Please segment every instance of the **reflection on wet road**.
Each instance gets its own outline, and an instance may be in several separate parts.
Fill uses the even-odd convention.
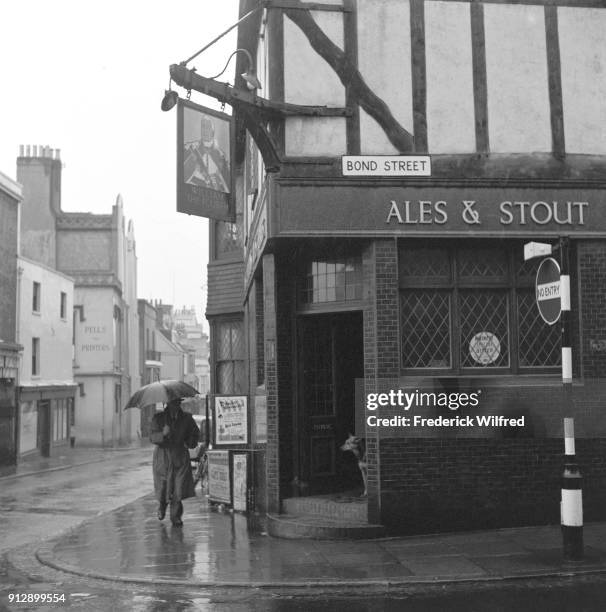
[[[0,524],[0,552],[24,544],[57,534],[101,512],[106,512],[122,504],[128,503],[153,489],[151,470],[151,448],[122,451],[108,451],[90,450],[90,456],[100,460],[86,465],[74,466],[64,470],[39,473],[12,479],[3,479],[0,485],[0,510],[2,517]]]

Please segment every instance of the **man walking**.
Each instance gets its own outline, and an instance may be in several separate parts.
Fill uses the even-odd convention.
[[[157,515],[159,520],[164,520],[167,506],[170,502],[170,517],[172,524],[176,527],[180,527],[184,524],[181,519],[183,512],[182,500],[195,495],[193,479],[188,448],[195,448],[199,439],[200,431],[191,414],[184,412],[181,408],[181,398],[169,402],[163,411],[156,413],[152,419],[150,441],[156,445],[153,458],[153,472],[155,493],[158,501],[158,508]]]

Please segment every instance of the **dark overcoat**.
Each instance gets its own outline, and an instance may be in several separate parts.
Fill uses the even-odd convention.
[[[150,441],[156,445],[153,457],[153,466],[154,488],[159,502],[166,502],[170,500],[174,502],[195,496],[195,492],[188,448],[195,448],[199,439],[200,431],[191,414],[179,410],[172,419],[167,407],[163,412],[156,413],[152,419]],[[166,437],[161,433],[165,425],[170,426],[170,432]],[[166,497],[162,499],[164,490]]]

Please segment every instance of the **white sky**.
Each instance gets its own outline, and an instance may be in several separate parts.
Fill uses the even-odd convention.
[[[64,165],[62,177],[62,210],[109,214],[119,192],[123,196],[125,217],[134,221],[138,260],[138,297],[161,299],[178,307],[195,305],[200,321],[205,308],[206,265],[208,260],[207,220],[175,212],[176,108],[167,113],[160,111],[160,103],[169,81],[169,65],[187,59],[238,20],[238,0],[176,0],[168,3],[155,0],[107,0],[97,3],[74,0],[13,0],[1,4],[2,34],[0,38],[0,76],[2,80],[0,108],[0,171],[16,180],[16,161],[20,144],[45,145],[60,149]],[[189,64],[207,77],[219,73],[236,44],[234,30]],[[218,101],[192,91],[192,101],[218,109]],[[234,59],[221,80],[233,82]],[[183,98],[186,92],[177,88]]]

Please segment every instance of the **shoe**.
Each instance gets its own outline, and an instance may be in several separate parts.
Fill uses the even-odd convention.
[[[183,525],[183,521],[179,519],[177,519],[172,521],[172,525],[175,527],[182,527]]]
[[[166,514],[166,505],[160,505],[158,508],[157,513],[157,517],[160,521],[164,519]]]

